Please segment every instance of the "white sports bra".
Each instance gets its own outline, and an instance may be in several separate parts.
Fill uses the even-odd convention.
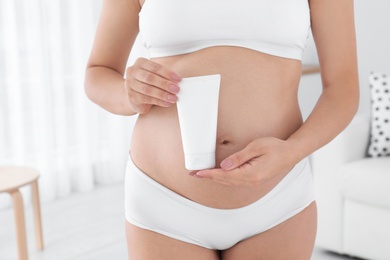
[[[281,57],[301,60],[306,44],[310,29],[310,10],[308,0],[146,0],[139,14],[139,24],[144,44],[151,58],[170,56],[188,53],[214,46],[238,46]]]

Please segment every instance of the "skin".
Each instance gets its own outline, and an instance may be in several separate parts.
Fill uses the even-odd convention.
[[[240,47],[212,47],[186,54],[149,60],[140,58],[131,66],[126,68],[127,59],[138,32],[138,14],[143,4],[143,0],[105,0],[86,72],[85,89],[87,96],[94,102],[111,113],[128,116],[139,114],[134,130],[130,151],[133,161],[145,174],[184,197],[210,207],[227,209],[241,207],[258,200],[272,189],[298,162],[330,141],[348,125],[357,110],[359,95],[355,34],[352,0],[310,0],[312,30],[320,62],[323,91],[315,107],[307,120],[303,122],[299,108],[297,94],[301,70],[301,61],[283,58]],[[218,252],[180,241],[126,223],[129,259],[310,259],[314,244],[316,229],[316,205],[314,201],[300,213],[271,229],[245,240],[222,252]],[[184,159],[177,115],[176,103],[181,77],[212,74],[217,73],[222,75],[218,123],[216,159],[218,167],[214,169],[190,172],[184,168]]]

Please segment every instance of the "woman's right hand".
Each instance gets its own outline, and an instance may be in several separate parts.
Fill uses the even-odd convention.
[[[136,113],[143,114],[148,113],[153,105],[164,107],[168,107],[177,102],[177,98],[176,94],[180,91],[178,84],[181,80],[180,76],[162,65],[144,58],[138,58],[132,66],[127,68],[126,73],[125,88],[129,104]]]

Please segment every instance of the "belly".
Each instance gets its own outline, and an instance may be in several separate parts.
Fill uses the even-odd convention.
[[[281,58],[238,47],[212,47],[188,54],[156,59],[154,61],[164,65],[185,77],[213,74],[221,74],[216,147],[216,165],[218,166],[224,158],[242,149],[254,139],[269,136],[285,139],[303,124],[297,98],[297,93],[301,70],[301,61]],[[184,157],[176,105],[166,108],[154,106],[149,113],[139,116],[133,132],[131,147],[131,156],[135,164],[147,175],[168,188],[189,199],[204,205],[216,208],[236,208],[244,206],[257,200],[266,194],[279,182],[281,177],[271,180],[260,187],[227,187],[207,179],[200,179],[190,176],[184,166]]]

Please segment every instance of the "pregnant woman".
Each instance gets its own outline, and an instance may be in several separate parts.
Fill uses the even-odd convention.
[[[129,258],[137,260],[156,259],[201,260],[224,259],[228,260],[273,259],[310,259],[316,235],[316,207],[313,183],[307,156],[331,140],[348,125],[357,110],[359,94],[353,10],[353,0],[104,0],[93,47],[86,71],[85,88],[88,98],[111,113],[127,116],[139,114],[133,133],[125,179],[125,199],[126,229]],[[216,168],[194,171],[186,170],[176,103],[180,92],[180,82],[184,77],[220,74],[221,78],[219,99],[216,147]],[[323,91],[310,116],[303,122],[297,98],[302,66],[301,61],[310,29],[314,37],[320,63]],[[142,36],[151,59],[140,58],[126,68],[128,57],[138,33]]]

